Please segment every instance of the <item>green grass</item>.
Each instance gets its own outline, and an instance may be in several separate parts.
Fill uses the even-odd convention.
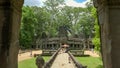
[[[33,59],[29,59],[19,62],[18,64],[18,68],[37,68],[35,64],[35,58],[31,58]]]
[[[82,64],[87,66],[87,68],[103,68],[101,67],[102,63],[103,62],[99,59],[101,58],[94,57],[75,57],[77,61],[81,63]],[[36,58],[31,58],[33,59],[29,59],[19,62],[18,67],[19,68],[37,68],[35,64],[35,62]],[[46,56],[42,57],[46,60],[44,61],[48,61],[50,57],[48,56]]]
[[[36,58],[31,58],[33,59],[29,59],[19,62],[18,64],[18,68],[37,68],[36,63],[35,65]],[[42,57],[44,58],[45,62],[49,60],[49,58],[51,57],[47,56]]]
[[[86,68],[102,68],[102,62],[100,58],[96,57],[76,57],[76,60],[82,64],[83,65],[88,67]]]

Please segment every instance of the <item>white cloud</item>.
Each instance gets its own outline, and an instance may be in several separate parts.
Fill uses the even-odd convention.
[[[74,0],[65,0],[65,4],[68,6],[77,7],[86,7],[85,3],[86,4],[88,2],[90,2],[90,0],[87,0],[81,3],[79,3]],[[40,1],[42,5],[40,6],[43,6],[43,2],[47,1],[45,0],[38,0]],[[63,7],[65,5],[60,5],[60,7]]]
[[[90,2],[90,0],[87,0],[81,3],[79,3],[74,0],[65,0],[65,4],[68,6],[77,7],[86,7],[85,3],[86,4],[88,2]],[[25,0],[25,4],[24,2],[25,5],[34,6],[44,6],[43,2],[47,1],[45,0]],[[64,7],[64,5],[60,5],[60,7]]]
[[[86,7],[85,3],[86,4],[88,2],[90,2],[90,0],[87,0],[81,3],[79,3],[73,0],[66,0],[65,2],[67,6],[80,7]]]
[[[39,1],[45,2],[47,0],[41,0]]]

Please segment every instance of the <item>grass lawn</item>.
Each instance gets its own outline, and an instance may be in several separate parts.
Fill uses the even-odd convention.
[[[18,68],[37,68],[36,63],[35,65],[36,58],[31,58],[33,59],[29,59],[19,62],[18,64]],[[50,57],[49,56],[45,56],[43,57],[45,61],[49,60]]]
[[[82,63],[82,64],[87,66],[87,68],[103,68],[99,65],[102,65],[102,60],[101,62],[100,58],[90,57],[75,57],[78,62]],[[31,58],[33,59],[30,59],[19,62],[18,67],[19,68],[37,68],[35,64],[35,62],[36,58]],[[49,60],[50,57],[48,56],[44,56],[45,61]]]
[[[102,66],[102,62],[100,58],[94,57],[75,57],[77,61],[81,63],[83,65],[88,67],[86,68],[104,68]]]

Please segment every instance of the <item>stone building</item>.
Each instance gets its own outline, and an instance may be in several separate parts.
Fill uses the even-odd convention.
[[[67,43],[69,46],[70,51],[75,55],[83,55],[84,53],[84,43],[82,39],[76,38],[71,38],[65,39],[65,37],[62,41],[61,38],[55,37],[57,38],[51,38],[43,39],[42,42],[43,40],[42,44],[42,48],[41,48],[43,51],[43,55],[51,55],[62,46],[62,44],[61,46],[62,42],[67,42]]]

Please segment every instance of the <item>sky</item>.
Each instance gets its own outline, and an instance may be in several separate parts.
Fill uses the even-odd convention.
[[[89,2],[91,0],[65,0],[65,2],[67,6],[80,7],[86,7],[86,4],[85,6],[86,2]],[[35,6],[43,6],[44,5],[43,2],[47,1],[45,0],[24,0],[24,5]]]
[[[85,2],[87,0],[73,0],[79,3]]]

